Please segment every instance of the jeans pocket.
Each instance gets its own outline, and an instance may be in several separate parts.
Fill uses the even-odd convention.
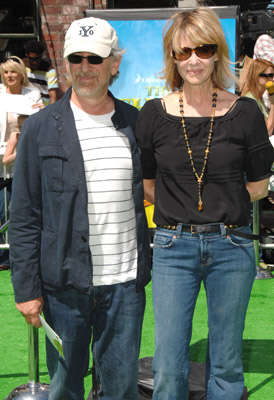
[[[168,235],[164,234],[161,232],[156,231],[154,238],[153,247],[156,248],[170,248],[173,246],[174,242],[174,235]]]
[[[242,247],[252,247],[253,245],[253,240],[245,238],[243,238],[233,234],[230,234],[230,235],[226,237],[233,246]],[[246,233],[250,233],[252,232],[248,232]]]

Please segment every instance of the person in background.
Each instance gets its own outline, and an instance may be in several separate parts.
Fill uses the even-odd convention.
[[[18,131],[12,132],[10,137],[7,143],[6,149],[2,160],[3,165],[8,166],[6,165],[14,164],[15,159],[16,155],[16,150],[18,143],[19,138],[21,129],[23,124],[28,117],[30,115],[26,115],[20,114],[22,115],[18,115]]]
[[[72,86],[59,101],[27,119],[21,131],[15,163],[9,232],[11,269],[16,305],[28,323],[37,327],[41,326],[39,315],[43,312],[46,320],[63,341],[64,360],[47,339],[47,363],[50,379],[49,398],[53,400],[84,400],[84,378],[88,370],[91,337],[93,356],[99,388],[98,395],[102,400],[138,399],[138,360],[145,303],[145,285],[150,281],[150,247],[147,224],[143,201],[144,197],[140,156],[134,136],[134,128],[139,110],[113,97],[108,87],[117,76],[123,51],[119,49],[119,41],[116,32],[107,21],[92,17],[73,21],[66,34],[64,46],[64,56],[66,67]]]
[[[274,40],[271,36],[267,34],[263,34],[258,37],[256,41],[254,46],[253,59],[264,59],[271,62],[273,65],[274,63]],[[270,107],[270,103],[267,91],[265,91],[263,95],[263,99],[265,104],[269,109]]]
[[[26,57],[24,60],[27,69],[27,73],[30,83],[35,87],[39,89],[44,105],[52,104],[57,101],[58,93],[58,86],[56,70],[52,67],[50,62],[43,58],[44,47],[42,43],[34,39],[28,41],[24,46]]]
[[[265,119],[269,137],[273,134],[274,124],[274,95],[268,95],[270,105],[270,109],[266,106],[263,99],[263,95],[266,89],[266,83],[270,81],[274,82],[274,65],[272,62],[262,59],[254,59],[249,68],[247,76],[243,86],[242,93],[241,95],[247,97],[254,99],[257,103],[265,118]]]
[[[0,144],[1,148],[0,163],[0,184],[3,184],[6,178],[12,174],[11,168],[7,165],[6,172],[6,176],[4,176],[4,167],[2,163],[2,158],[8,141],[13,131],[14,132],[18,132],[17,109],[12,112],[6,112],[4,107],[7,103],[9,99],[7,96],[14,95],[21,95],[27,101],[31,103],[33,108],[42,108],[43,105],[39,91],[29,86],[29,83],[24,63],[19,57],[13,56],[8,56],[0,66],[0,72],[2,84],[0,84],[0,99],[3,103],[0,108]],[[9,203],[11,195],[11,182],[10,180],[6,190],[6,200],[5,197],[5,189],[0,190],[0,213],[1,225],[7,220],[7,212],[6,208]],[[6,250],[0,250],[0,270],[9,268],[9,252]]]
[[[206,400],[241,400],[244,388],[244,381],[242,361],[242,340],[246,312],[256,271],[252,231],[250,225],[250,202],[266,196],[273,157],[273,153],[263,115],[254,100],[243,97],[239,97],[227,90],[232,84],[234,76],[230,68],[229,51],[219,19],[212,9],[201,7],[177,13],[170,19],[164,32],[164,64],[163,77],[166,81],[166,85],[172,92],[165,97],[148,101],[141,110],[136,125],[136,139],[141,151],[144,180],[145,200],[155,204],[154,221],[157,226],[154,238],[152,280],[155,323],[155,352],[153,360],[154,384],[153,400],[188,400],[188,379],[190,371],[190,344],[194,309],[201,284],[206,288],[208,315],[208,340],[206,366]]]
[[[256,41],[254,46],[253,59],[264,59],[274,63],[274,38],[267,34],[263,34],[258,37]]]

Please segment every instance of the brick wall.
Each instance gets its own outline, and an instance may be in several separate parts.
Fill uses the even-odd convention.
[[[89,8],[102,9],[107,8],[107,0],[59,0],[41,0],[41,19],[43,40],[47,49],[48,55],[52,62],[53,66],[57,71],[58,79],[60,87],[60,96],[67,90],[66,72],[63,57],[63,50],[64,36],[72,21],[76,19],[83,18],[84,16],[83,12]]]

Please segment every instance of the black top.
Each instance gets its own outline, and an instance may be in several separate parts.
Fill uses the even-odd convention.
[[[191,167],[189,157],[187,153],[181,123],[181,118],[166,113],[161,104],[161,99],[150,100],[143,106],[137,121],[136,132],[137,142],[141,150],[144,179],[156,179],[154,222],[158,224],[175,224],[179,222],[195,224],[222,222],[226,224],[247,225],[250,221],[250,197],[245,185],[245,179],[251,182],[256,182],[271,176],[270,168],[274,159],[273,148],[269,140],[264,117],[255,101],[243,97],[238,99],[231,109],[225,115],[215,117],[213,128],[213,136],[202,189],[203,211],[198,211],[198,186]],[[194,161],[198,173],[200,176],[209,131],[210,117],[185,117],[186,130],[188,135]]]

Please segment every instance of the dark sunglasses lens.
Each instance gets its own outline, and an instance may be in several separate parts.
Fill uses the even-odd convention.
[[[204,45],[196,48],[196,53],[199,58],[206,59],[212,57],[215,52],[215,46],[213,45]]]
[[[82,62],[83,58],[85,58],[87,59],[89,64],[102,64],[103,62],[103,58],[99,56],[93,55],[95,56],[90,56],[84,57],[80,55],[79,55],[72,54],[68,56],[68,61],[73,64],[79,64]]]
[[[34,57],[28,56],[29,60],[31,61],[35,61],[36,62],[41,60],[41,57]]]
[[[99,56],[89,56],[87,57],[89,64],[102,64],[103,62],[103,58]]]
[[[206,59],[212,57],[216,50],[216,46],[214,45],[203,45],[193,49],[188,47],[183,47],[179,53],[175,53],[173,50],[173,56],[176,60],[180,61],[184,61],[190,58],[193,50],[199,58],[204,59]]]
[[[176,60],[180,61],[184,61],[188,59],[189,57],[190,59],[191,53],[191,49],[186,47],[185,48],[181,48],[181,51],[178,53],[177,54],[174,50],[173,52],[173,56]]]
[[[73,64],[80,64],[82,60],[82,56],[78,55],[76,55],[72,54],[68,56],[68,61]]]
[[[262,73],[258,75],[261,77],[268,78],[269,80],[269,78],[273,79],[274,75],[274,73],[268,73],[270,74]]]

